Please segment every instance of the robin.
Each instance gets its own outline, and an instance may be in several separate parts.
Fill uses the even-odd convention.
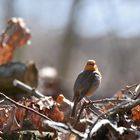
[[[74,117],[75,115],[76,108],[79,101],[83,98],[87,96],[89,96],[93,95],[93,94],[99,86],[100,85],[102,76],[101,75],[96,64],[96,61],[94,60],[88,60],[83,71],[79,74],[75,82],[73,90],[74,90],[74,96],[73,100],[74,104],[71,115],[71,117]]]

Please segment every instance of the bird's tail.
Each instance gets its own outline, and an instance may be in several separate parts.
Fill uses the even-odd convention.
[[[74,101],[74,105],[72,109],[71,116],[71,117],[75,117],[76,109],[78,103],[77,99],[75,100]]]

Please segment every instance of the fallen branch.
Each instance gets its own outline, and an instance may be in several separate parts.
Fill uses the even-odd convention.
[[[126,112],[130,111],[131,109],[138,105],[140,105],[140,100],[138,99],[136,100],[132,100],[118,106],[114,108],[109,111],[108,112],[107,114],[108,118],[109,118],[117,114],[121,114],[119,113],[124,114]]]
[[[104,137],[105,140],[105,137],[108,137],[107,133],[111,133],[112,135],[112,139],[119,139],[125,131],[127,129],[123,127],[118,127],[112,124],[109,120],[105,119],[103,120],[102,120],[95,125],[92,129],[89,134],[89,139],[102,139]]]
[[[100,119],[102,119],[100,118],[107,116],[105,117],[109,119],[109,120],[115,116],[117,114],[121,114],[119,113],[124,114],[126,112],[130,111],[131,109],[138,105],[140,105],[140,100],[132,100],[130,101],[124,102],[111,109],[104,113],[99,116],[93,124],[92,127],[93,128],[98,121]]]
[[[27,92],[32,94],[34,96],[38,98],[40,98],[45,97],[45,96],[34,88],[31,87],[24,83],[20,81],[15,79],[13,82],[13,85]]]

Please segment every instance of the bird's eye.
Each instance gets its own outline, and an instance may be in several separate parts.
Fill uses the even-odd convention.
[[[85,64],[89,66],[93,66],[97,63],[93,60],[88,60],[87,64]]]
[[[94,65],[94,63],[88,63],[88,65]]]

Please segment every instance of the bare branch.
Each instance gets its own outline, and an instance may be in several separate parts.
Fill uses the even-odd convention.
[[[111,117],[117,114],[124,113],[130,110],[135,107],[135,106],[140,105],[140,100],[139,99],[137,100],[132,100],[127,102],[123,104],[121,104],[117,106],[114,108],[112,108],[109,112],[108,110],[107,116],[110,117]]]
[[[125,101],[128,101],[128,99],[124,99],[112,98],[105,98],[103,99],[91,101],[88,103],[87,103],[86,107],[90,106],[94,104],[102,104],[110,102],[116,102],[114,103],[118,102],[117,103]]]
[[[34,113],[35,113],[43,118],[51,121],[51,119],[46,116],[47,115],[42,114],[35,110],[29,107],[23,105],[13,100],[4,94],[2,93],[0,93],[0,96],[4,97],[4,98],[17,106],[28,110]]]
[[[32,94],[34,96],[38,98],[45,97],[45,96],[34,88],[31,87],[20,81],[15,79],[13,82],[13,85],[20,88],[25,91],[27,91],[27,92]]]
[[[121,90],[123,93],[135,87],[137,87],[140,83],[138,82],[129,86],[126,86],[126,88]]]

